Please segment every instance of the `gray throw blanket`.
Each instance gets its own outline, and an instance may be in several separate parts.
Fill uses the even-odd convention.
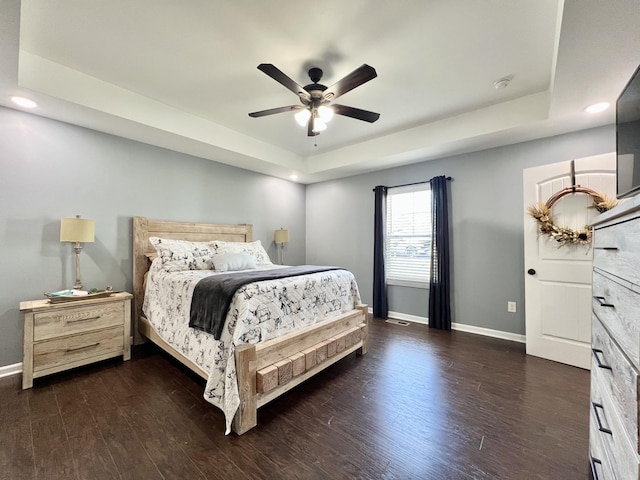
[[[303,265],[269,270],[233,272],[203,278],[197,283],[193,293],[190,312],[190,327],[202,330],[213,334],[216,340],[220,339],[230,304],[236,291],[243,286],[249,283],[283,278],[333,270],[341,270],[341,267],[327,266]]]

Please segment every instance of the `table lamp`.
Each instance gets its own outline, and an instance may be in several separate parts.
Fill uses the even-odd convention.
[[[81,243],[92,243],[95,239],[95,220],[81,219],[79,214],[74,218],[62,218],[60,228],[60,242],[75,242],[74,248],[76,256],[76,282],[73,289],[82,289],[82,285],[80,279],[80,253],[82,249]]]
[[[289,233],[288,229],[282,228],[278,230],[275,230],[274,235],[274,239],[275,243],[279,245],[280,249],[279,251],[280,255],[280,264],[283,264],[283,252],[285,244],[289,242]]]

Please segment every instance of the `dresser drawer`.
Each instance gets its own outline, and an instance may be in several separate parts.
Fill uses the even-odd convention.
[[[640,286],[640,218],[635,219],[596,229],[594,236],[594,266]]]
[[[639,391],[638,384],[639,376],[636,370],[629,362],[598,320],[594,318],[592,324],[592,348],[593,352],[592,369],[592,375],[599,377],[599,382],[604,385],[617,405],[624,429],[638,452],[638,398]]]
[[[640,310],[638,306],[640,302],[640,295],[617,283],[604,275],[594,271],[593,278],[593,311],[598,318],[611,334],[637,367],[640,366]]]
[[[631,443],[623,427],[614,403],[607,391],[607,387],[601,380],[600,375],[596,374],[591,376],[591,415],[595,423],[595,442],[601,442],[614,472],[616,472],[616,478],[628,480],[640,480],[640,466],[636,449]]]
[[[611,462],[606,452],[598,427],[595,415],[592,410],[590,417],[590,442],[589,449],[591,468],[594,473],[593,480],[615,480],[611,466]]]
[[[92,362],[99,358],[105,358],[122,354],[124,349],[123,334],[123,326],[119,326],[96,331],[47,340],[33,344],[33,367],[34,375],[46,371],[56,371],[61,367],[71,364],[77,366]]]
[[[90,306],[67,307],[63,309],[56,309],[34,314],[34,341],[38,341],[56,337],[109,327],[124,324],[124,302],[107,303]]]

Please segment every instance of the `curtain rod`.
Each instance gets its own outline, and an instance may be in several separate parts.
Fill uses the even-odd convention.
[[[405,184],[392,186],[387,186],[384,188],[396,188],[421,184],[430,183],[430,179],[426,181],[417,182]],[[450,176],[446,177],[446,180],[450,181],[453,180],[452,177],[448,177]],[[375,189],[372,190],[375,191]]]

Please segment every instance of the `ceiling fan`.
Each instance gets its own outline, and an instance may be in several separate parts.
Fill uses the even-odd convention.
[[[254,118],[292,111],[298,111],[295,116],[298,123],[303,126],[307,126],[308,137],[317,135],[326,128],[326,123],[332,118],[333,114],[337,114],[372,123],[378,120],[381,114],[339,104],[330,104],[333,100],[359,86],[377,77],[374,67],[364,64],[340,80],[330,87],[317,83],[321,80],[323,73],[322,69],[315,67],[309,69],[308,73],[312,83],[303,87],[297,83],[272,64],[260,64],[257,68],[296,94],[301,101],[301,105],[292,105],[249,113],[249,116]]]

